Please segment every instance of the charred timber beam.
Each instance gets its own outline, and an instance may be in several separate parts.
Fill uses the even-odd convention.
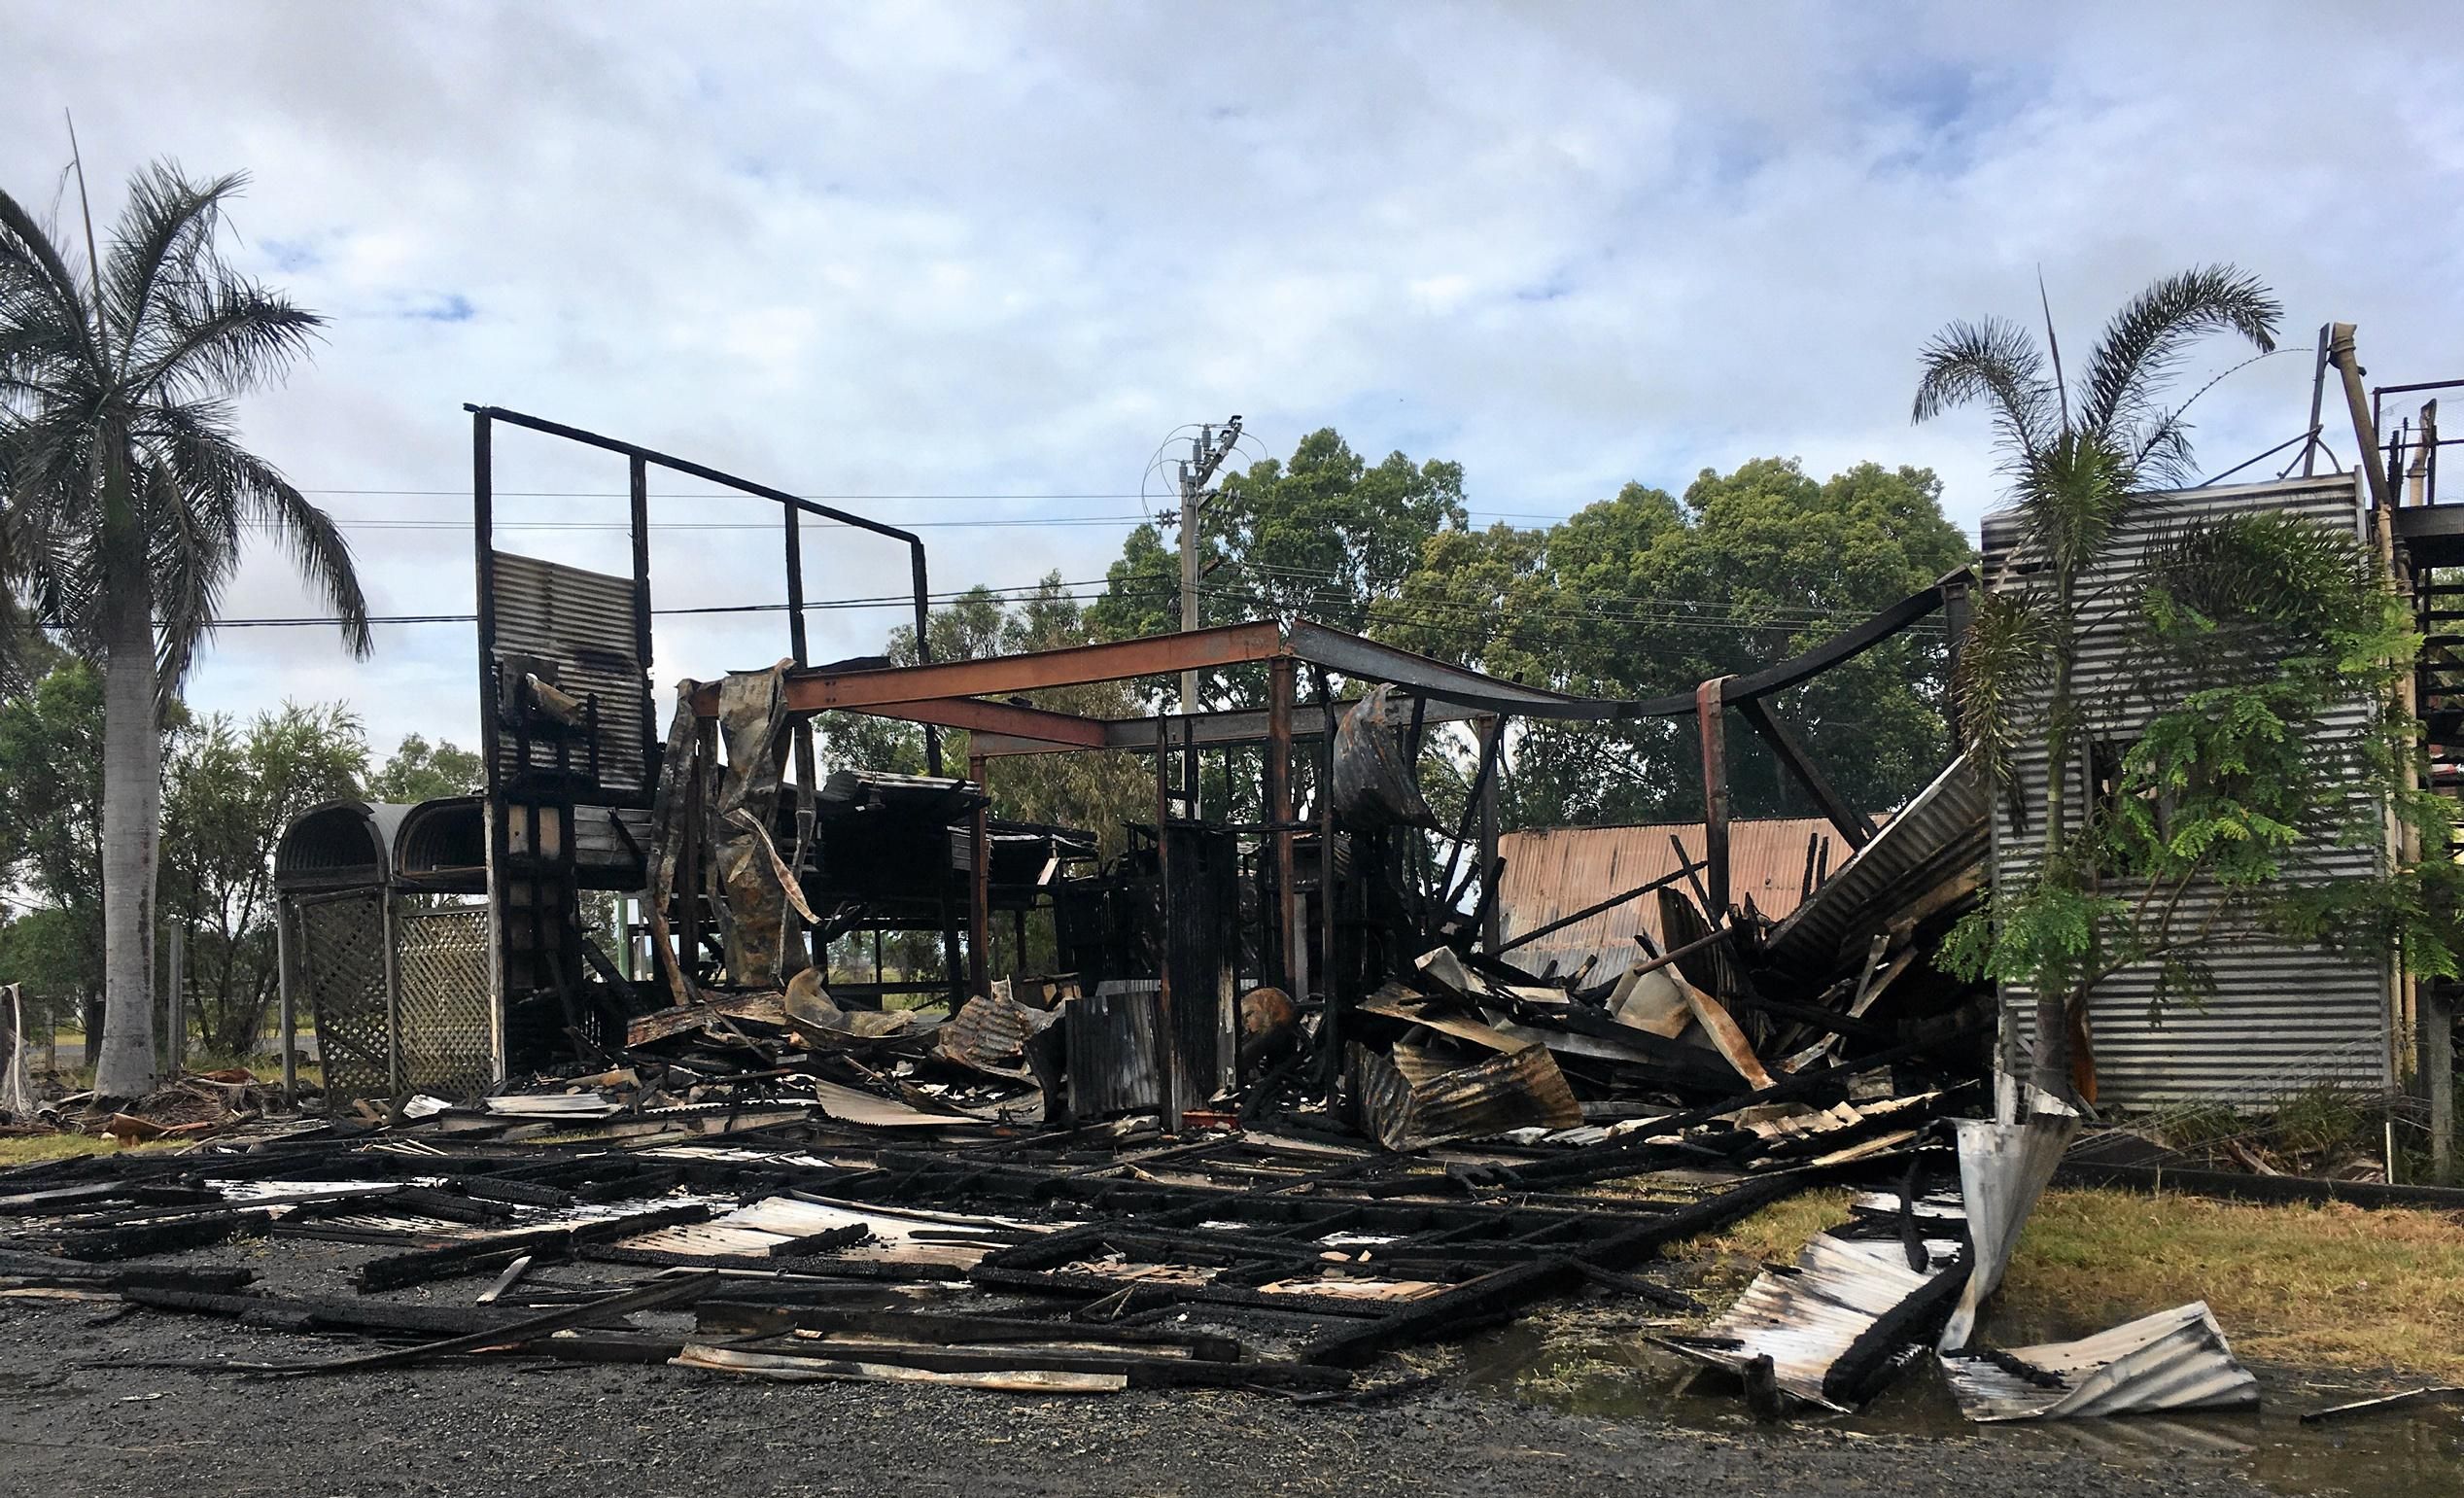
[[[1873,826],[1864,815],[1855,810],[1830,783],[1789,727],[1759,699],[1745,699],[1735,703],[1741,716],[1763,740],[1790,775],[1853,847],[1861,848],[1873,839]]]

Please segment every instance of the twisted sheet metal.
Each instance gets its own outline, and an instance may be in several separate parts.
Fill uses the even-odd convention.
[[[1654,1340],[1689,1358],[1741,1374],[1759,1359],[1768,1356],[1777,1387],[1806,1403],[1843,1413],[1852,1408],[1825,1390],[1834,1366],[1879,1322],[1953,1267],[1962,1245],[1955,1239],[1926,1238],[1926,1268],[1910,1270],[1906,1247],[1898,1240],[1848,1240],[1822,1233],[1810,1239],[1794,1268],[1761,1273],[1727,1311],[1701,1334]]]
[[[2258,1404],[2257,1380],[2234,1356],[2206,1303],[2199,1302],[2138,1319],[2082,1340],[2014,1349],[2005,1353],[1941,1354],[1940,1365],[1966,1416],[1980,1422],[2086,1417],[2167,1411],[2247,1408]]]

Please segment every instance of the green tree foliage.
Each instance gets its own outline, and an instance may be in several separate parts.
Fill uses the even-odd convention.
[[[989,774],[995,817],[1016,820],[1075,825],[1096,833],[1110,852],[1120,850],[1125,819],[1152,820],[1153,781],[1143,759],[1120,752],[1073,752],[1006,757],[992,762]],[[980,585],[934,611],[928,628],[936,661],[965,660],[1071,646],[1094,640],[1089,615],[1053,572],[1032,591],[1007,599]],[[821,768],[853,767],[921,774],[925,762],[921,730],[913,725],[853,713],[817,716]],[[1102,682],[1046,688],[1025,696],[1035,706],[1094,717],[1132,716],[1141,711],[1138,699],[1126,683]],[[943,731],[945,773],[964,773],[969,736],[962,730]],[[885,653],[894,664],[913,664],[918,657],[912,626],[893,629]]]
[[[1095,833],[1107,855],[1118,854],[1126,841],[1126,822],[1153,820],[1153,772],[1139,755],[1100,751],[1020,755],[992,760],[987,769],[994,818],[1073,826]],[[975,659],[1087,644],[1094,638],[1085,611],[1054,571],[1029,592],[1009,599],[979,585],[933,612],[928,627],[935,661]],[[920,775],[927,768],[921,730],[913,724],[859,714],[824,714],[816,717],[819,769],[857,768]],[[1125,683],[1089,683],[1044,689],[1026,695],[1033,706],[1096,717],[1135,716],[1141,706]],[[885,943],[885,958],[893,971],[940,971],[940,938],[929,933],[906,933]],[[832,957],[841,971],[869,972],[871,940],[860,934],[842,939]],[[943,730],[944,773],[965,773],[969,736],[962,730]],[[884,654],[894,664],[913,665],[918,657],[914,629],[905,625],[892,630]]]
[[[57,1024],[98,1009],[102,991],[101,834],[101,760],[104,730],[101,675],[89,664],[44,644],[37,635],[26,643],[35,679],[0,699],[0,872],[10,889],[31,897],[0,941],[0,982],[19,981],[47,1018]]]
[[[341,532],[265,461],[239,445],[232,399],[285,373],[305,351],[321,320],[235,271],[222,257],[226,208],[244,184],[238,175],[194,183],[164,162],[138,173],[107,240],[78,247],[12,197],[0,194],[0,467],[9,474],[10,583],[26,589],[39,618],[101,664],[105,709],[101,859],[106,1003],[112,1014],[97,1065],[96,1090],[109,1097],[144,1094],[153,1079],[154,900],[161,791],[160,722],[216,614],[251,527],[268,534],[341,618],[344,643],[358,655],[371,648],[364,604]]]
[[[404,736],[387,761],[366,779],[366,798],[377,802],[408,803],[478,793],[485,785],[485,766],[478,754],[442,740],[433,745],[423,736],[415,733]]]
[[[242,728],[226,715],[210,714],[173,736],[167,760],[160,889],[161,916],[187,933],[187,980],[199,1038],[209,1055],[245,1056],[255,1051],[276,994],[272,855],[280,834],[292,819],[319,803],[355,794],[366,770],[367,749],[359,719],[340,705],[287,705],[260,714]]]
[[[1940,483],[1929,470],[1866,464],[1819,481],[1792,460],[1757,459],[1725,475],[1706,470],[1680,499],[1635,482],[1548,529],[1467,528],[1460,466],[1392,457],[1369,469],[1334,432],[1308,436],[1288,464],[1263,463],[1231,479],[1206,516],[1202,543],[1211,562],[1200,611],[1207,622],[1296,612],[1513,680],[1588,695],[1642,698],[1687,690],[1711,676],[1747,672],[1808,647],[1969,563],[1973,551],[1939,510]],[[1846,796],[1881,812],[1898,804],[1938,771],[1949,750],[1941,699],[1946,656],[1937,627],[1888,644],[1778,704]],[[1700,777],[1690,725],[1658,721],[1611,726],[1533,723],[1518,725],[1502,787],[1509,825],[1662,819],[1700,814]],[[1177,628],[1177,564],[1152,526],[1131,534],[1089,620],[1109,639]],[[1809,815],[1814,809],[1742,726],[1732,724],[1735,803],[1743,815]],[[1212,673],[1220,702],[1256,703],[1259,673]],[[1432,766],[1464,767],[1462,739],[1432,736]]]
[[[1304,436],[1289,461],[1267,459],[1227,475],[1199,520],[1200,623],[1210,625],[1295,613],[1357,633],[1370,633],[1387,602],[1422,563],[1424,543],[1433,532],[1463,528],[1462,467],[1438,461],[1416,465],[1398,451],[1372,467],[1330,428]],[[1099,638],[1116,640],[1168,633],[1180,628],[1178,553],[1151,524],[1133,531],[1107,575],[1107,592],[1087,610],[1087,624]],[[1261,705],[1266,693],[1262,669],[1205,673],[1210,707]]]
[[[2314,887],[2301,877],[2307,859],[2340,841],[2379,841],[2389,809],[2431,847],[2446,848],[2451,819],[2445,800],[2410,788],[2417,725],[2389,702],[2420,647],[2383,568],[2353,536],[2284,515],[2255,514],[2173,527],[2149,549],[2133,590],[2090,586],[2089,573],[2158,494],[2188,477],[2190,454],[2181,409],[2161,401],[2166,380],[2194,339],[2220,331],[2271,349],[2281,311],[2264,286],[2230,266],[2168,276],[2133,299],[2105,326],[2077,383],[2019,328],[1998,320],[1953,325],[1926,345],[1915,417],[1980,402],[1993,416],[2023,536],[2009,577],[1980,601],[1957,682],[1968,749],[1994,777],[2030,844],[2035,871],[1961,923],[1947,957],[1957,967],[2036,994],[2031,1083],[2051,1095],[2092,1091],[2092,1073],[2071,1063],[2089,994],[2110,975],[2145,963],[2159,971],[2158,1002],[2195,1000],[2211,989],[2207,956],[2254,929],[2326,944],[2398,942],[2416,972],[2457,972],[2459,867],[2440,857],[2377,878]],[[2128,691],[2082,693],[2074,684],[2084,649],[2118,640],[2132,668]],[[2360,702],[2381,710],[2372,733],[2331,732],[2327,715]],[[2018,757],[2033,742],[2064,771],[2030,784]]]

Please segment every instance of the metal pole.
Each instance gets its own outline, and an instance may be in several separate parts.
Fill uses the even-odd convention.
[[[1481,903],[1481,951],[1494,955],[1499,950],[1502,936],[1502,903],[1493,885],[1497,879],[1500,821],[1498,804],[1499,766],[1502,762],[1504,719],[1494,716],[1483,719],[1479,729],[1483,755],[1491,764],[1490,772],[1481,782],[1479,804],[1479,839],[1483,897]]]
[[[281,1036],[281,1082],[283,1102],[287,1108],[295,1104],[296,1092],[296,1062],[295,1051],[296,1018],[293,985],[289,931],[291,913],[291,902],[278,894],[274,908],[277,970],[278,1008]]]
[[[913,591],[917,662],[920,665],[930,665],[933,659],[929,636],[930,602],[925,550],[920,540],[911,542],[911,575]],[[927,724],[924,728],[927,773],[936,778],[943,774],[942,747],[937,727]],[[954,933],[948,933],[951,949],[948,955],[954,970]]]
[[[2447,1187],[2456,1184],[2454,1150],[2455,1118],[2453,1074],[2454,1053],[2454,1005],[2451,995],[2442,983],[2434,980],[2421,985],[2419,996],[2419,1041],[2431,1134],[2432,1176],[2435,1184]]]
[[[988,760],[982,754],[969,756],[969,778],[986,797],[976,808],[970,820],[969,924],[968,977],[972,995],[989,994],[989,806]]]
[[[169,929],[168,954],[169,1022],[166,1043],[167,1068],[174,1078],[184,1073],[188,1018],[185,975],[185,927],[175,922]]]
[[[1279,930],[1285,991],[1297,1002],[1305,997],[1302,981],[1303,944],[1297,895],[1290,768],[1295,660],[1287,655],[1268,661],[1269,680],[1267,758],[1267,819],[1274,845]]]
[[[1157,717],[1154,754],[1157,905],[1158,913],[1157,976],[1158,980],[1156,1051],[1161,1073],[1158,1086],[1160,1123],[1165,1132],[1179,1132],[1183,1117],[1179,1035],[1175,1022],[1172,968],[1180,948],[1173,922],[1168,827],[1168,723],[1161,716]]]
[[[2302,470],[2305,477],[2312,476],[2322,423],[2324,391],[2329,362],[2331,339],[2331,325],[2322,325],[2318,334],[2308,432],[2302,458]]]

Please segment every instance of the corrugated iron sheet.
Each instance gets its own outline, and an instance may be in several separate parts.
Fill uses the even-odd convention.
[[[1926,1238],[1927,1268],[1912,1271],[1900,1240],[1850,1240],[1820,1233],[1810,1239],[1793,1269],[1763,1272],[1726,1312],[1698,1335],[1655,1339],[1684,1356],[1739,1373],[1767,1355],[1777,1387],[1807,1403],[1844,1413],[1850,1406],[1826,1390],[1826,1381],[1844,1355],[1886,1315],[1926,1287],[1954,1264],[1961,1244],[1947,1238]]]
[[[1072,1112],[1084,1120],[1157,1109],[1161,1104],[1158,1042],[1158,986],[1151,980],[1135,984],[1113,980],[1063,1007],[1069,1098]]]
[[[1568,1130],[1583,1123],[1580,1107],[1547,1048],[1536,1043],[1464,1066],[1442,1067],[1418,1048],[1397,1044],[1391,1057],[1355,1044],[1348,1049],[1347,1065],[1365,1125],[1386,1150],[1406,1151],[1453,1140],[1487,1137],[1529,1126]]]
[[[1966,1346],[1983,1301],[1997,1288],[2027,1221],[2080,1125],[2077,1115],[2060,1104],[2061,1112],[2035,1111],[2020,1124],[1960,1119],[1955,1124],[1962,1205],[1976,1256],[1972,1271],[1937,1345],[1947,1350]]]
[[[1670,873],[1680,866],[1669,837],[1677,835],[1691,861],[1704,856],[1704,829],[1700,823],[1652,824],[1532,829],[1501,834],[1498,847],[1507,866],[1500,889],[1503,936],[1508,940],[1595,902]],[[1828,847],[1827,866],[1836,872],[1852,852],[1845,838],[1822,819],[1738,819],[1731,823],[1731,893],[1776,921],[1796,910],[1802,894],[1809,840],[1820,840]],[[1571,972],[1596,954],[1604,970],[1613,971],[1640,958],[1633,935],[1640,928],[1665,950],[1657,904],[1646,896],[1585,920],[1508,954],[1515,964],[1537,973],[1554,958],[1559,972]]]
[[[1961,870],[1982,865],[1988,854],[1987,805],[1990,789],[1962,754],[1913,800],[1772,933],[1764,955],[1773,964],[1810,974],[1828,974],[1886,923],[1891,914]]]
[[[1980,1422],[2087,1417],[2180,1410],[2248,1408],[2259,1402],[2256,1378],[2235,1359],[2207,1305],[2200,1302],[2142,1318],[2079,1341],[2025,1347],[2002,1353],[1940,1356],[1941,1367],[1966,1416]]]
[[[2151,1019],[2155,968],[2130,970],[2104,983],[2091,998],[2089,1019],[2101,1102],[2133,1107],[2198,1099],[2261,1104],[2323,1083],[2365,1093],[2388,1089],[2393,1079],[2392,958],[2359,960],[2252,937],[2210,952],[2218,992],[2203,1005],[2174,1004]],[[2361,531],[2365,514],[2359,479],[2329,473],[2314,478],[2190,491],[2169,496],[2164,508],[2137,519],[2117,538],[2111,560],[2091,572],[2088,587],[2103,597],[2121,597],[2147,544],[2164,527],[2198,518],[2265,510],[2288,512]],[[2128,632],[2106,629],[2089,638],[2078,678],[2090,693],[2129,679]],[[1994,870],[1999,881],[2023,880],[2034,867],[2038,841],[2012,825],[2006,805],[1995,809]],[[2307,873],[2319,880],[2366,876],[2384,868],[2388,850],[2377,845],[2321,849]],[[2145,710],[2119,690],[2094,698],[2104,710],[2097,736],[2128,739],[2145,722]],[[2018,544],[2016,517],[1998,513],[1984,520],[1985,577],[1992,580]],[[2041,795],[2046,762],[2041,741],[2025,749],[2018,762],[2030,805]],[[2004,990],[2004,1007],[2023,1049],[2032,1024],[2032,1002],[2024,991]],[[2326,718],[2325,731],[2359,734],[2368,724],[2369,706],[2358,703]],[[2194,922],[2214,905],[2196,887],[2183,903],[2183,919]],[[2074,805],[2082,791],[2072,766]]]
[[[495,654],[500,662],[513,655],[556,663],[556,686],[573,697],[597,696],[600,782],[607,789],[647,790],[642,750],[648,732],[645,665],[637,658],[632,580],[502,551],[494,553]],[[501,736],[502,773],[514,772],[515,735]],[[533,746],[534,765],[545,762],[540,747]]]

